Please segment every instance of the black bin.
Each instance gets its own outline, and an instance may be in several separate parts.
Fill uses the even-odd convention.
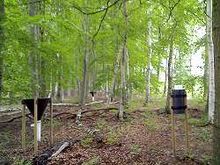
[[[187,107],[187,101],[186,97],[187,97],[185,89],[176,89],[172,90],[171,96],[172,98],[172,104],[171,108],[173,109],[174,114],[180,114],[185,113],[185,111]]]

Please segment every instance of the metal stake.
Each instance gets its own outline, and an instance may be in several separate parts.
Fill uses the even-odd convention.
[[[24,104],[23,106],[22,113],[22,149],[25,150],[26,140],[26,123],[25,108],[26,108]]]
[[[171,118],[172,122],[171,120],[172,124],[172,143],[173,153],[175,157],[176,155],[176,142],[175,127],[175,116],[172,108],[171,113]]]
[[[53,108],[52,103],[52,99],[51,97],[50,104],[50,143],[51,147],[53,143]]]
[[[185,127],[186,141],[186,152],[188,156],[189,153],[189,134],[188,121],[188,113],[186,108],[185,113]]]
[[[34,101],[34,154],[37,154],[38,148],[37,133],[38,135],[37,128],[37,99],[35,96]]]

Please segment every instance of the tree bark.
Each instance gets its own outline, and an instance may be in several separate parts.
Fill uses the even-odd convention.
[[[168,69],[168,59],[166,59],[165,73],[164,76],[165,80],[164,83],[164,87],[163,96],[165,96],[167,92],[167,85],[168,73],[167,75]]]
[[[165,106],[166,113],[170,114],[171,113],[170,104],[170,99],[172,87],[172,71],[171,73],[172,67],[173,51],[173,36],[171,37],[170,46],[169,54],[168,63],[168,69],[167,73],[168,79],[167,78],[168,84],[167,91],[166,108]]]
[[[214,160],[213,164],[215,165],[219,165],[220,163],[220,100],[219,102],[220,98],[220,1],[218,0],[213,0],[213,24],[213,29],[212,27],[213,33],[214,52],[214,56],[215,62],[214,60],[215,78],[215,104],[214,123],[214,127],[213,134],[214,132],[213,139],[213,147],[214,155],[213,160]]]
[[[58,79],[57,94],[57,101],[61,103],[64,101],[64,96],[63,81],[63,59],[61,55],[59,54],[57,54],[57,58],[59,66],[58,75]]]
[[[3,65],[4,53],[3,48],[4,50],[4,41],[5,39],[4,34],[3,21],[4,23],[5,11],[4,0],[0,0],[0,109],[1,107],[2,101],[3,85]]]
[[[208,0],[207,3],[207,37],[207,44],[208,52],[209,70],[209,82],[208,80],[209,88],[209,95],[208,114],[209,120],[212,124],[213,123],[214,111],[215,92],[214,75],[214,52],[213,48],[212,33],[212,0]]]
[[[126,104],[126,86],[127,88],[126,81],[126,72],[127,56],[127,32],[128,20],[127,9],[127,5],[126,0],[123,0],[123,13],[125,24],[125,29],[123,35],[123,45],[122,49],[121,64],[121,93],[120,102],[119,115],[119,119],[122,120],[123,120],[124,112]]]
[[[35,98],[39,96],[39,78],[38,67],[39,57],[37,49],[37,43],[39,39],[39,27],[36,25],[31,24],[31,29],[30,29],[33,41],[33,43],[30,52],[29,60],[31,68],[32,82],[31,81],[32,91],[32,97]],[[29,1],[29,15],[31,16],[35,16],[38,12],[39,6],[41,2],[42,1],[30,0]]]
[[[151,6],[150,6],[147,12],[147,16],[149,16],[149,19],[147,27],[147,43],[148,49],[147,60],[147,64],[146,81],[146,92],[145,103],[147,104],[150,100],[150,93],[151,87],[150,89],[151,81],[151,66],[152,50],[152,22],[151,17],[152,11]]]
[[[84,37],[84,50],[83,67],[83,78],[81,86],[81,94],[80,103],[82,107],[85,103],[86,94],[87,90],[86,87],[87,89],[88,73],[88,65],[89,49],[89,41],[90,39],[88,35],[89,33],[89,16],[87,15],[84,16],[84,21],[83,26],[85,34]],[[89,1],[85,0],[85,6],[87,6],[88,2]]]

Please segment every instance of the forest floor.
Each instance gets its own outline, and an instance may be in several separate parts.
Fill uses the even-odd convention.
[[[66,140],[72,141],[78,139],[80,141],[65,150],[48,162],[48,164],[62,165],[67,165],[74,164],[79,165],[81,164],[86,165],[97,164],[122,165],[167,164],[211,164],[212,150],[212,125],[205,125],[206,118],[203,110],[201,104],[189,105],[189,138],[190,146],[188,155],[186,152],[184,125],[184,115],[176,115],[176,127],[177,155],[175,158],[172,151],[171,116],[163,113],[161,101],[158,99],[144,107],[142,100],[134,99],[126,113],[126,118],[122,123],[117,117],[117,110],[107,110],[107,105],[103,103],[86,106],[85,110],[91,111],[82,115],[81,122],[81,126],[76,125],[76,116],[70,114],[78,111],[79,107],[75,106],[54,106],[54,111],[55,115],[64,112],[63,115],[57,115],[54,119],[54,143]],[[16,119],[9,123],[0,123],[0,158],[10,159],[15,164],[27,164],[33,159],[33,131],[30,125],[33,120],[28,118],[27,125],[27,147],[26,151],[21,151],[21,119]],[[48,148],[49,124],[47,112],[43,121],[42,137],[42,141],[39,145],[39,153]],[[88,130],[94,130],[98,132],[101,137],[101,142],[94,139],[94,135],[90,134]],[[119,107],[118,102],[109,106],[112,107]],[[0,122],[8,119],[2,115]],[[95,111],[92,110],[99,109]]]

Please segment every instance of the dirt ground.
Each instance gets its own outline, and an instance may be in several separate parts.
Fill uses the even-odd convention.
[[[134,106],[126,112],[124,122],[119,121],[117,117],[117,110],[100,110],[108,108],[105,103],[85,107],[85,110],[90,111],[82,115],[81,122],[81,127],[75,123],[76,116],[69,114],[75,112],[80,108],[75,106],[54,106],[54,114],[65,112],[66,114],[56,116],[54,120],[54,143],[66,140],[71,141],[77,139],[81,141],[73,145],[48,162],[48,164],[55,165],[76,165],[97,164],[118,165],[171,164],[211,164],[212,148],[212,126],[208,125],[204,125],[204,117],[203,113],[200,109],[193,107],[189,107],[189,142],[190,146],[187,154],[186,149],[186,144],[184,126],[184,115],[176,115],[176,120],[175,124],[177,156],[175,158],[172,151],[172,145],[171,116],[163,113],[163,111],[159,109],[158,105],[144,107],[140,106]],[[32,119],[28,118],[27,123],[27,147],[26,151],[22,151],[21,146],[21,119],[16,119],[9,123],[0,123],[0,159],[8,159],[15,164],[27,164],[33,159],[33,131],[30,126]],[[43,119],[42,141],[39,145],[39,153],[48,148],[49,134],[49,123],[47,112]],[[94,130],[100,134],[101,141],[97,142],[93,134],[90,134],[88,130]],[[0,121],[4,121],[11,117],[1,116]],[[112,107],[118,107],[118,104],[113,104]],[[91,111],[99,108],[99,111]]]

